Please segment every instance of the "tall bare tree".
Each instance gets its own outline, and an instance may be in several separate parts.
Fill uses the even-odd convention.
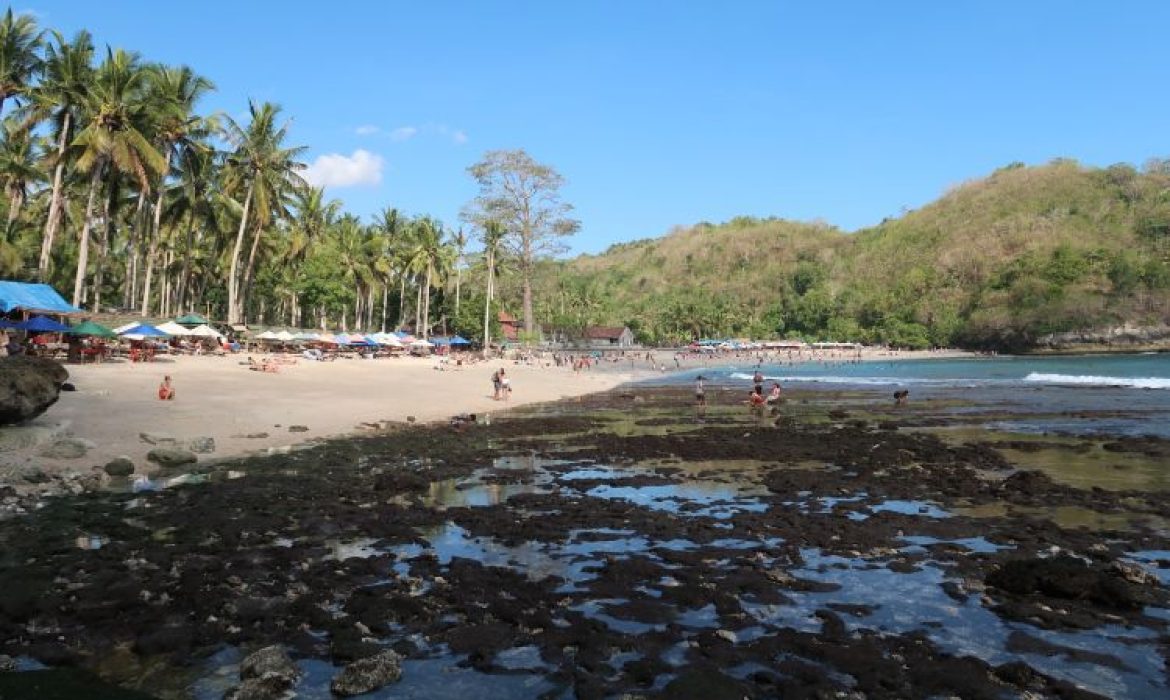
[[[501,246],[514,256],[522,279],[524,328],[527,336],[531,338],[534,327],[532,296],[532,277],[538,260],[564,251],[563,238],[579,230],[580,222],[570,217],[573,207],[561,199],[560,191],[565,179],[552,167],[538,163],[523,150],[488,151],[482,160],[469,168],[469,172],[479,185],[481,191],[464,215],[482,229],[490,219],[496,221],[506,230]]]

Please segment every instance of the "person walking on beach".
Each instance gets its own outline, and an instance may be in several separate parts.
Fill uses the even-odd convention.
[[[758,368],[753,375],[754,392],[758,394],[763,394],[763,386],[765,379],[761,371]]]
[[[499,400],[501,389],[501,374],[502,370],[497,370],[492,373],[491,377],[493,388],[493,400]]]
[[[695,388],[696,402],[699,407],[706,407],[705,387],[704,383],[705,379],[701,374],[696,379]]]
[[[504,369],[501,367],[498,373],[499,381],[499,390],[505,402],[509,399],[512,390],[509,377],[507,377]]]

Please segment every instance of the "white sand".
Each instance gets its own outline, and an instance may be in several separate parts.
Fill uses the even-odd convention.
[[[445,419],[461,413],[487,414],[527,403],[551,401],[610,389],[630,380],[676,371],[673,351],[656,350],[651,361],[645,359],[646,351],[633,351],[619,362],[606,362],[578,374],[567,367],[531,366],[500,360],[437,372],[435,359],[406,357],[369,360],[344,358],[331,362],[298,361],[295,365],[282,365],[276,374],[248,370],[245,354],[223,357],[165,357],[150,363],[131,364],[125,361],[68,367],[76,392],[62,392],[59,401],[34,423],[64,427],[67,434],[90,441],[96,446],[79,459],[49,459],[36,453],[41,447],[0,455],[5,463],[33,463],[50,472],[82,471],[122,455],[131,458],[140,473],[154,470],[144,457],[154,447],[141,439],[141,433],[169,436],[181,443],[206,436],[215,439],[216,452],[200,456],[201,462],[280,449],[309,440],[368,431],[377,423],[406,421],[411,415],[419,423]],[[713,356],[685,355],[679,368],[684,371],[731,365],[755,365],[756,354]],[[965,355],[957,352],[888,352],[866,349],[863,360],[894,360]],[[491,373],[503,366],[514,388],[509,401],[492,400]],[[159,401],[156,390],[166,374],[171,376],[177,393],[174,401]],[[308,426],[307,432],[289,432],[293,425]]]
[[[282,365],[277,373],[252,371],[242,364],[246,357],[175,357],[138,365],[125,362],[67,366],[76,392],[67,392],[36,422],[67,424],[69,433],[97,444],[83,459],[35,459],[48,471],[85,469],[122,455],[134,460],[140,472],[151,469],[144,457],[153,446],[141,440],[140,433],[161,434],[184,442],[198,437],[213,437],[217,450],[201,459],[217,459],[278,448],[312,439],[369,430],[361,424],[407,420],[411,415],[418,423],[444,419],[462,413],[488,413],[527,403],[550,401],[609,389],[633,377],[626,371],[590,371],[577,374],[566,368],[526,366],[498,360],[439,372],[433,359],[405,357],[370,360],[342,359],[331,362],[298,361],[296,365]],[[509,401],[492,400],[491,373],[504,366],[514,390]],[[173,401],[158,400],[157,387],[166,375],[171,375],[177,396]],[[292,425],[308,426],[307,432],[288,432]],[[267,438],[244,437],[267,432]]]

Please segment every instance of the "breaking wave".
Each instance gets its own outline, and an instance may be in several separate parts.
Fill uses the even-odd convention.
[[[1032,372],[1025,377],[1024,381],[1029,382],[1055,384],[1137,388],[1146,389],[1170,389],[1170,378],[1160,377],[1124,377],[1081,375],[1070,375]]]

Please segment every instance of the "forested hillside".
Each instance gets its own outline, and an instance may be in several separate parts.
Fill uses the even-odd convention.
[[[1159,326],[1170,318],[1170,161],[1153,160],[1140,171],[1128,165],[1088,168],[1060,159],[1041,167],[1007,166],[982,179],[959,186],[926,207],[851,234],[823,224],[741,218],[717,225],[701,223],[655,239],[617,245],[602,254],[546,265],[539,286],[540,316],[566,327],[627,323],[645,342],[671,342],[706,336],[793,337],[891,343],[902,346],[952,345],[1023,350],[1048,333],[1108,328],[1120,325]]]

